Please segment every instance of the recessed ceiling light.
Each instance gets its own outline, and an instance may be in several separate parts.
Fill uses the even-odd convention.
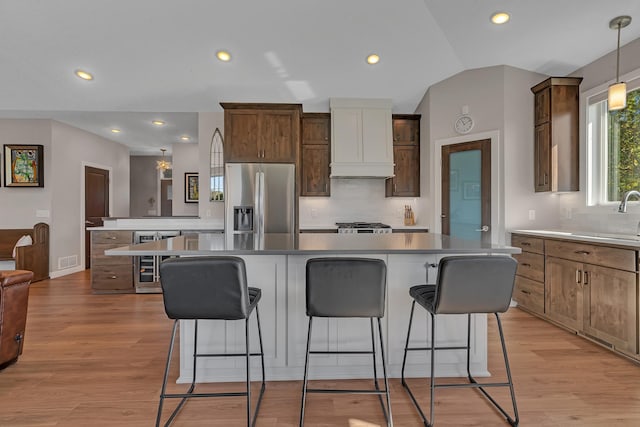
[[[153,119],[152,124],[158,126],[162,126],[166,123],[164,121],[160,120],[154,120]]]
[[[216,54],[216,57],[220,60],[224,62],[226,62],[230,61],[231,57],[231,56],[229,52],[223,50],[219,50]]]
[[[121,130],[116,128],[112,128],[114,129],[111,129],[111,132],[116,134],[121,132]]]
[[[509,13],[503,12],[497,12],[491,16],[491,21],[495,24],[503,24],[509,21],[510,17]]]
[[[88,72],[85,71],[80,69],[78,69],[74,72],[76,76],[84,80],[85,80],[89,81],[94,79],[93,75]]]
[[[367,56],[366,61],[368,64],[372,64],[372,65],[377,63],[381,60],[380,59],[379,55],[375,54],[369,54],[371,55]]]
[[[186,136],[181,136],[180,140],[181,139],[183,141],[189,141],[190,139],[190,137],[185,135]]]

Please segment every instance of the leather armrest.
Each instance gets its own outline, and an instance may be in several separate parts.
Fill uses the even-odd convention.
[[[2,288],[6,288],[17,285],[28,283],[32,280],[33,276],[33,272],[24,270],[12,270],[10,271],[0,271],[0,285]]]

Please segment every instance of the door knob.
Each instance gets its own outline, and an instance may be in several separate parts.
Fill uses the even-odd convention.
[[[475,231],[480,232],[485,232],[489,231],[489,226],[487,225],[482,225],[480,229],[476,229]]]

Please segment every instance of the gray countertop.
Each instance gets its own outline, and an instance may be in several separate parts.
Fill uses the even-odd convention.
[[[579,231],[559,230],[511,230],[511,234],[519,234],[545,238],[549,238],[573,240],[585,242],[611,245],[628,247],[635,249],[640,249],[640,236],[633,234],[602,232]]]
[[[316,233],[295,235],[289,234],[265,234],[261,235],[247,234],[205,234],[184,236],[106,250],[105,255],[124,255],[128,256],[151,255],[196,255],[229,254],[233,255],[282,254],[290,255],[323,254],[367,254],[479,254],[509,254],[520,253],[520,249],[506,245],[486,244],[476,241],[461,240],[438,234],[424,233],[355,234],[351,235],[333,233],[321,234]]]

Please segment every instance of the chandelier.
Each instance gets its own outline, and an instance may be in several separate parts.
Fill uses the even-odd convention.
[[[162,159],[157,161],[157,169],[163,171],[165,171],[172,168],[171,162],[168,161],[164,158],[166,150],[165,148],[161,149],[162,153]]]

